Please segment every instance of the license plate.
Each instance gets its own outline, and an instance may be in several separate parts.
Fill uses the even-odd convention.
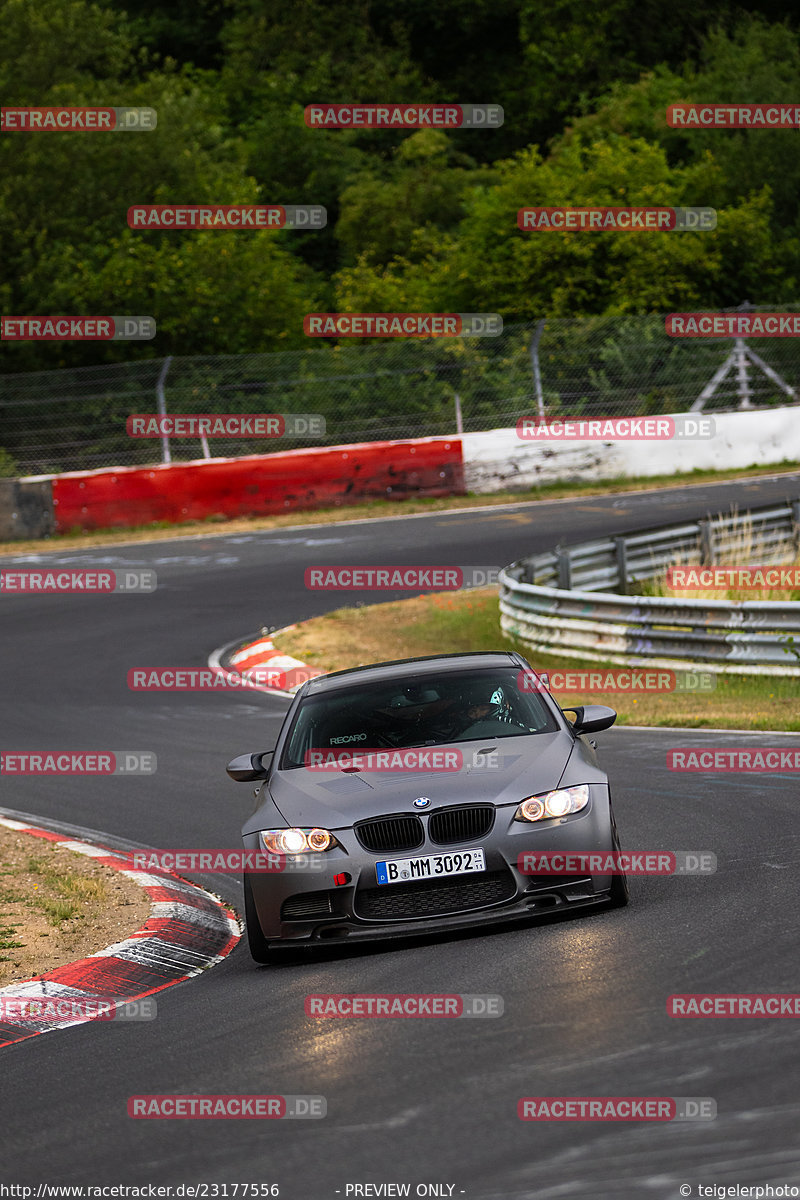
[[[439,878],[485,870],[485,858],[483,849],[472,849],[420,857],[379,861],[376,865],[377,881],[379,885],[406,882],[420,879]]]

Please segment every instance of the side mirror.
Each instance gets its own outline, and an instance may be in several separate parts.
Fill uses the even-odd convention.
[[[606,705],[587,705],[564,710],[575,712],[576,718],[573,724],[573,731],[576,735],[597,732],[608,728],[615,723],[617,715],[616,711]]]
[[[268,775],[274,750],[269,750],[263,752],[240,755],[233,759],[226,768],[228,774],[235,782],[248,782],[266,779]]]

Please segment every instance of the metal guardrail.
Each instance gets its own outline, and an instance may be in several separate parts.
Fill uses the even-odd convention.
[[[726,552],[741,544],[743,532],[750,532],[757,565],[777,565],[800,548],[800,499],[786,504],[581,543],[522,559],[505,568],[499,575],[501,628],[540,652],[581,659],[635,665],[687,666],[712,663],[721,672],[756,674],[800,675],[800,601],[734,601],[629,595],[631,584],[661,574],[668,565],[711,566],[725,561]]]

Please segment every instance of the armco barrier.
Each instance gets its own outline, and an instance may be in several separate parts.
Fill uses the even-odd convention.
[[[401,499],[412,496],[442,496],[464,492],[461,441],[457,438],[432,438],[410,441],[362,443],[351,445],[149,467],[67,473],[51,479],[56,530],[128,527],[159,521],[176,523],[201,520],[218,515],[232,517],[266,515],[354,503],[366,499]]]
[[[631,582],[658,575],[668,563],[706,566],[725,561],[726,550],[748,529],[758,550],[752,562],[762,565],[786,561],[786,546],[797,548],[800,528],[800,504],[796,502],[699,522],[666,527],[565,547],[517,561],[499,574],[501,628],[541,653],[628,665],[688,666],[711,663],[717,671],[743,674],[800,675],[800,602],[710,600],[624,595]]]
[[[0,482],[0,540],[19,540],[44,538],[54,531],[54,518],[51,486],[48,480],[30,481],[2,478]]]

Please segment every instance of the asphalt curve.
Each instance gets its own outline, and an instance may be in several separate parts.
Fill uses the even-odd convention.
[[[717,875],[692,879],[634,878],[629,909],[521,929],[346,951],[278,967],[255,968],[243,943],[218,968],[159,995],[157,1020],[140,1024],[89,1024],[0,1050],[0,1179],[13,1184],[278,1184],[285,1200],[356,1196],[353,1184],[439,1185],[441,1195],[483,1200],[531,1197],[674,1197],[682,1185],[797,1183],[800,1166],[800,1050],[796,1021],[772,1019],[671,1020],[665,1002],[672,992],[797,992],[798,802],[796,776],[673,775],[665,768],[668,745],[776,744],[776,737],[612,729],[597,738],[612,781],[618,825],[626,848],[711,849],[719,858]],[[307,618],[350,597],[305,590],[302,571],[311,564],[502,564],[555,543],[800,496],[800,475],[758,481],[232,536],[220,535],[78,553],[48,553],[35,562],[156,567],[160,588],[145,596],[1,597],[2,748],[155,750],[159,771],[145,778],[3,780],[2,806],[157,847],[237,847],[239,827],[251,810],[252,789],[229,782],[223,768],[233,754],[272,745],[286,702],[269,696],[131,693],[126,674],[134,666],[205,666],[209,651],[243,633]],[[506,1008],[499,1020],[313,1020],[304,1017],[304,995],[310,992],[499,992]],[[517,1100],[527,1096],[711,1096],[720,1113],[713,1123],[522,1123],[516,1116]],[[132,1121],[125,1112],[129,1095],[160,1094],[323,1094],[329,1109],[324,1120]],[[242,892],[235,876],[196,877],[239,907]]]

